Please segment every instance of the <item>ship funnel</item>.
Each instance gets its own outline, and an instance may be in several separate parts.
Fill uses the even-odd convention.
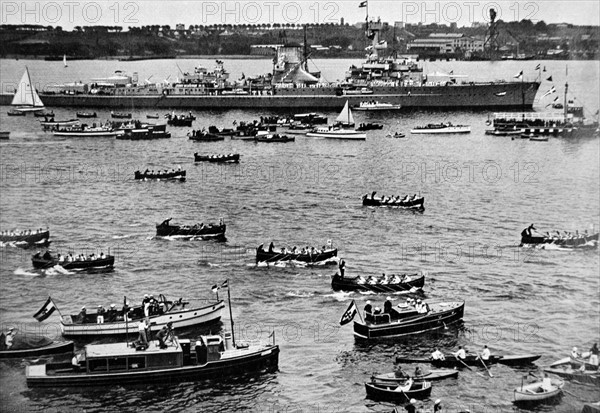
[[[138,72],[133,72],[132,81],[133,84],[137,84],[138,82]]]
[[[233,348],[232,345],[232,337],[231,332],[225,332],[224,334],[225,346],[226,350],[230,350]]]

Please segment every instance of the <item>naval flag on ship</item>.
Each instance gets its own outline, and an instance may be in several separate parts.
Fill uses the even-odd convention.
[[[352,321],[357,313],[358,312],[356,304],[354,300],[353,299],[350,305],[346,311],[345,311],[340,320],[340,325],[344,325]]]
[[[56,306],[51,298],[50,296],[40,310],[33,315],[34,319],[35,318],[40,322],[44,321],[46,319],[56,310]]]

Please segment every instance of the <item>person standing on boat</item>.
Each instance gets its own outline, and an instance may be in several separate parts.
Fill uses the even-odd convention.
[[[599,358],[600,352],[598,348],[598,344],[594,343],[592,347],[591,347],[589,351],[590,353],[589,363],[596,366],[599,366]]]
[[[368,314],[370,316],[372,312],[372,308],[371,301],[369,300],[367,300],[364,309],[365,318],[366,318]]]
[[[97,310],[97,324],[101,324],[104,323],[104,318],[106,311],[102,305],[98,305]]]
[[[159,343],[159,348],[162,349],[166,349],[167,347],[166,342],[170,337],[172,341],[173,333],[172,326],[172,322],[168,322],[157,334],[157,339]]]
[[[392,306],[391,298],[389,295],[387,298],[386,296],[386,300],[384,303],[384,313],[391,314],[393,305]]]
[[[345,268],[345,261],[343,260],[341,260],[339,266],[339,270],[341,278],[344,278]]]
[[[77,317],[77,321],[81,324],[85,323],[86,315],[86,307],[84,306],[82,306],[81,310]]]
[[[10,350],[12,348],[13,344],[14,338],[16,334],[14,327],[10,327],[7,332],[5,336],[5,346],[6,350]]]
[[[147,331],[147,327],[145,319],[141,319],[140,323],[138,325],[138,329],[139,335],[138,340],[147,347],[148,345]]]

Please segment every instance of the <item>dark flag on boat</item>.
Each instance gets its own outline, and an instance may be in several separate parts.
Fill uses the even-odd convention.
[[[359,4],[359,8],[367,7],[367,0],[363,1]]]
[[[353,299],[350,305],[346,311],[345,311],[340,320],[340,325],[344,325],[352,321],[357,313],[357,309],[356,304],[354,300]]]
[[[216,284],[214,285],[213,285],[211,289],[213,292],[217,292],[219,290],[219,286]]]
[[[56,310],[56,306],[50,296],[41,309],[36,313],[32,316],[35,318],[40,322],[44,321],[46,319]]]
[[[546,79],[548,81],[553,81],[552,76],[551,76]]]
[[[515,75],[514,78],[519,79],[521,79],[523,75],[523,71],[521,70],[519,74]]]
[[[556,90],[554,86],[546,92],[540,99],[545,97],[545,96],[549,95],[553,93],[556,93]]]
[[[228,288],[228,280],[224,281],[221,285],[221,288]]]
[[[539,63],[534,70],[539,70],[541,67]]]

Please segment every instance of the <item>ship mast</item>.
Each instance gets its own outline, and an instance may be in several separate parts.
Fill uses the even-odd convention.
[[[304,69],[307,73],[308,71],[308,51],[307,46],[308,48],[307,41],[307,26],[306,23],[303,27],[303,33],[304,37],[303,42],[304,47],[303,50],[303,55]]]

